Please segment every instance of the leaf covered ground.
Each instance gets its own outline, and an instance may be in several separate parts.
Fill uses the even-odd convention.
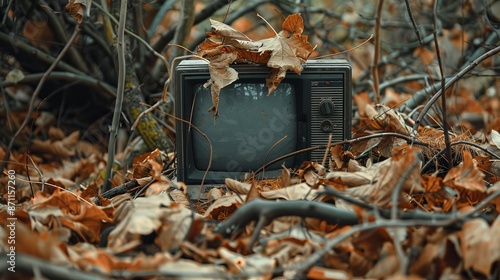
[[[277,43],[307,33],[309,42],[317,48],[308,51],[307,59],[334,52],[349,60],[353,68],[354,107],[352,139],[327,145],[324,162],[305,162],[298,168],[284,168],[280,178],[264,179],[257,176],[247,181],[226,179],[227,189],[213,189],[207,194],[208,200],[192,201],[186,197],[184,184],[175,180],[175,149],[141,148],[141,138],[131,132],[117,150],[111,189],[103,192],[106,168],[109,164],[106,145],[110,113],[100,107],[116,77],[104,69],[111,66],[92,43],[87,52],[81,49],[90,39],[77,41],[76,53],[95,58],[79,64],[78,55],[70,52],[36,101],[37,107],[31,110],[29,101],[48,64],[35,64],[28,58],[25,44],[56,57],[65,40],[55,33],[53,18],[39,15],[48,13],[41,4],[33,15],[14,5],[4,16],[1,35],[14,34],[21,51],[2,45],[1,158],[5,158],[0,183],[0,221],[1,275],[6,279],[161,279],[165,278],[236,279],[344,279],[361,278],[384,279],[498,279],[500,275],[500,108],[500,82],[498,78],[499,16],[496,2],[452,1],[440,5],[439,26],[434,26],[433,1],[409,1],[421,36],[413,28],[405,3],[398,1],[382,1],[381,22],[377,23],[377,5],[357,1],[341,4],[336,1],[321,1],[302,10],[304,30],[283,27],[284,31],[266,33],[270,28],[242,30],[244,19],[254,24],[259,17],[240,17],[230,28],[218,20],[209,37],[218,39],[204,43],[208,51],[231,54],[218,40],[225,31],[247,50],[240,59],[248,59],[248,50],[268,55]],[[88,21],[83,20],[87,1],[69,1],[72,9],[63,22],[69,26],[80,24],[96,28],[98,9],[94,7]],[[153,48],[162,40],[181,7],[179,2],[154,29],[158,32],[149,38]],[[103,83],[79,79],[58,85],[73,69],[70,63],[85,68],[101,69],[98,75],[90,77]],[[446,115],[441,106],[442,99],[431,100],[442,87],[440,71],[446,76]],[[286,5],[267,5],[254,8],[270,20],[270,6],[293,15]],[[210,25],[209,19],[193,28],[192,37],[201,32],[202,42]],[[72,98],[60,97],[58,92],[75,86]],[[161,8],[146,2],[143,7],[147,21],[148,12]],[[286,17],[277,16],[271,23],[280,27]],[[287,53],[301,61],[305,59],[293,49]],[[449,132],[450,148],[446,145],[444,129]],[[433,28],[439,28],[438,40],[433,40]],[[197,3],[198,14],[209,6]],[[29,125],[14,134],[28,117]],[[223,19],[226,10],[222,9],[214,18]],[[199,56],[214,58],[199,48]],[[422,113],[428,103],[434,104],[429,111]],[[168,117],[164,129],[170,137]],[[123,122],[125,128],[132,126],[129,120]],[[162,87],[148,89],[162,93]],[[28,19],[21,23],[14,20],[23,17]],[[167,56],[174,51],[165,49],[163,53]],[[244,6],[233,6],[235,13]],[[160,110],[168,111],[168,104]]]

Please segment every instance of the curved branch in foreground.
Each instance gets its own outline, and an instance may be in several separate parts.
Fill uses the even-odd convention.
[[[322,202],[302,200],[278,201],[255,199],[243,205],[227,219],[219,224],[213,232],[227,238],[241,231],[248,223],[257,222],[246,250],[250,250],[257,241],[261,230],[275,219],[280,217],[291,216],[305,218],[313,218],[325,221],[329,224],[336,224],[341,226],[361,224],[360,219],[355,213],[344,209],[337,208],[336,206]],[[397,211],[396,215],[397,219],[391,221],[397,223],[401,226],[405,226],[404,220],[411,222],[437,226],[449,226],[455,228],[461,228],[462,222],[472,218],[482,218],[491,223],[494,217],[490,217],[487,213],[479,213],[479,215],[472,215],[475,213],[469,213],[461,215],[459,220],[456,214],[438,213],[429,213],[417,209],[413,211]],[[375,209],[367,213],[379,214],[383,221],[391,218],[391,209]],[[476,207],[485,206],[488,201],[500,194],[500,190],[497,194],[493,194],[487,199],[476,205]],[[373,222],[379,227],[378,223],[382,221]]]
[[[323,220],[330,224],[347,225],[351,225],[358,224],[358,217],[355,213],[340,209],[332,205],[325,203],[313,201],[298,200],[292,201],[272,201],[260,199],[256,199],[247,203],[242,206],[226,220],[222,222],[214,229],[214,233],[218,233],[225,237],[229,237],[241,230],[248,224],[253,221],[257,221],[252,237],[248,245],[250,249],[256,241],[262,228],[272,222],[274,219],[285,216],[294,216],[304,218],[315,218]]]

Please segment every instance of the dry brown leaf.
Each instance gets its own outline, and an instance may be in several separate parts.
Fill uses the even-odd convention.
[[[238,79],[238,73],[234,69],[228,66],[235,60],[237,56],[235,53],[225,53],[220,55],[215,59],[210,61],[209,70],[211,79],[208,83],[204,85],[206,87],[211,86],[211,94],[213,107],[208,110],[214,113],[214,116],[218,116],[219,97],[221,89],[232,83]]]
[[[394,246],[392,242],[385,242],[382,247],[380,254],[382,256],[378,260],[376,264],[370,269],[365,276],[368,278],[381,279],[388,278],[388,277],[397,273],[400,265],[400,260],[394,250]]]
[[[227,277],[227,272],[222,266],[218,266],[211,264],[202,264],[198,262],[192,260],[184,259],[179,259],[174,262],[161,263],[157,271],[165,275],[171,275],[174,273],[177,275],[188,275],[185,277],[178,277],[178,279],[182,279],[201,280],[209,278],[215,279],[220,278]],[[192,276],[193,272],[200,276],[199,277]]]
[[[294,263],[301,263],[309,256],[313,253],[315,249],[319,248],[319,245],[317,243],[313,242],[307,237],[303,237],[299,239],[290,236],[290,237],[281,238],[269,243],[266,247],[264,253],[268,256],[275,260],[279,265],[284,266],[293,266]],[[295,230],[298,227],[294,227]]]
[[[483,181],[484,174],[479,170],[473,161],[472,157],[469,151],[464,150],[463,155],[463,160],[462,164],[451,169],[446,175],[443,180],[443,183],[451,184],[452,187],[467,191],[484,193],[487,189]]]
[[[241,199],[245,200],[247,195],[225,195],[218,199],[212,204],[209,207],[205,212],[203,216],[205,218],[209,218],[221,221],[224,220],[238,208],[243,202]]]
[[[21,222],[15,222],[15,254],[23,254],[44,260],[47,260],[48,262],[64,266],[71,266],[71,263],[67,255],[67,244],[61,241],[61,232],[64,236],[68,233],[62,233],[60,229],[54,229],[50,231],[38,232],[32,231],[29,226]],[[7,223],[2,222],[2,226],[0,232],[4,237],[2,239],[6,238],[7,234],[4,230],[8,230]],[[7,243],[3,244],[3,239],[0,243],[2,246],[7,246]],[[6,254],[3,250],[2,254]]]
[[[465,222],[462,228],[462,236],[461,240],[464,265],[464,269],[472,269],[480,273],[485,276],[491,275],[492,264],[500,262],[500,218],[497,217],[491,226],[491,227],[482,219],[476,219]]]
[[[284,166],[284,163],[282,166],[281,182],[281,188],[283,188],[287,187],[291,185],[291,177],[290,170]]]
[[[143,254],[139,254],[131,258],[124,258],[117,256],[105,249],[87,246],[89,244],[80,243],[68,248],[68,253],[72,261],[80,270],[87,271],[101,271],[107,273],[124,270],[133,271],[149,269],[155,269],[164,262],[172,261],[172,257],[167,253],[158,253],[153,256],[146,256]]]
[[[418,47],[414,49],[413,55],[418,57],[424,66],[429,66],[434,61],[435,57],[435,53],[428,49],[428,48],[421,46],[423,47]]]
[[[64,139],[65,137],[65,135],[62,129],[51,126],[50,125],[48,133],[49,139],[49,140],[54,141],[59,141]]]
[[[342,171],[336,171],[328,172],[325,177],[331,180],[335,180],[343,184],[348,187],[357,187],[365,185],[370,184],[375,180],[374,178],[379,175],[380,169],[390,165],[391,165],[391,159],[387,159],[378,163],[374,164],[368,168],[362,166],[354,160],[350,160],[349,163],[348,172]]]
[[[402,185],[401,192],[423,192],[424,190],[421,184],[420,169],[421,162],[415,167],[407,177],[403,177],[405,171],[409,170],[414,163],[419,161],[417,153],[418,155],[419,149],[408,146],[406,148],[394,153],[391,164],[380,169],[378,177],[370,200],[380,206],[387,206],[391,199],[392,194],[397,184],[403,181]]]
[[[308,184],[304,183],[294,185],[284,188],[280,189],[261,192],[261,196],[267,199],[276,199],[293,200],[297,200],[308,199],[309,200],[314,198],[317,190],[312,189]]]
[[[111,222],[111,218],[101,209],[95,205],[82,200],[78,196],[67,191],[62,191],[55,189],[51,196],[41,192],[37,192],[32,202],[32,206],[30,209],[30,219],[40,229],[40,223],[46,225],[50,224],[50,219],[55,217],[62,226],[70,229],[85,241],[94,243],[99,240],[102,227],[107,223]],[[46,211],[53,208],[53,211]]]
[[[201,216],[197,214],[193,214],[188,208],[176,203],[171,203],[168,213],[162,217],[162,223],[160,227],[157,231],[157,235],[155,242],[164,253],[178,248],[181,242],[187,237],[192,225],[196,224],[195,220],[199,220]]]
[[[92,2],[92,0],[68,0],[68,2],[66,5],[66,9],[71,16],[76,19],[80,25],[83,21],[83,16],[90,16],[90,9]]]
[[[422,184],[426,192],[436,192],[442,189],[442,178],[434,176],[427,175],[423,175],[422,178]]]
[[[351,279],[350,275],[346,272],[342,270],[330,269],[314,266],[308,271],[307,275],[307,279],[314,279],[329,280],[327,279],[336,280],[344,280]]]
[[[440,270],[445,267],[458,273],[459,273],[462,265],[460,243],[456,234],[451,234],[445,230],[437,229],[421,228],[420,231],[414,231],[412,240],[421,240],[421,242],[412,245],[414,246],[423,248],[420,254],[410,267],[410,273],[422,276],[428,276],[429,267],[433,266],[440,267]],[[438,275],[442,272],[437,270],[436,274]]]
[[[222,40],[221,44],[225,45],[229,45],[233,47],[245,50],[256,51],[263,44],[253,41],[243,33],[235,29],[228,25],[218,21],[210,19],[211,26],[213,31],[208,33],[211,37],[218,36]]]
[[[337,170],[341,169],[342,168],[344,164],[343,157],[343,149],[342,145],[336,145],[332,147],[330,147],[330,153],[333,160],[335,164],[334,168]]]
[[[269,90],[268,93],[270,94],[275,90],[277,86],[286,75],[286,71],[293,71],[298,74],[300,74],[302,70],[302,65],[307,60],[314,49],[308,41],[308,37],[302,34],[304,27],[303,18],[298,14],[292,14],[286,18],[282,25],[283,30],[274,37],[261,40],[262,45],[259,49],[260,52],[264,52],[268,51],[271,53],[267,66],[274,68],[270,75],[266,81]]]
[[[237,194],[244,195],[248,194],[252,185],[248,183],[238,181],[230,178],[226,178],[225,181],[225,185],[231,190],[237,193]]]
[[[261,188],[256,181],[252,181],[252,186],[249,191],[246,198],[245,203],[247,203],[254,199],[261,198],[259,191]]]
[[[181,206],[170,199],[167,194],[155,196],[140,197],[131,202],[122,204],[115,212],[115,216],[118,223],[115,229],[110,233],[108,247],[115,252],[121,252],[129,250],[140,244],[142,235],[148,235],[155,231],[158,235],[155,241],[157,245],[166,250],[170,250],[173,246],[177,246],[183,240],[187,233],[191,224],[186,221],[192,221],[192,212],[186,208]],[[195,213],[195,218],[199,216]]]
[[[160,149],[156,149],[152,151],[136,157],[133,162],[132,173],[131,172],[132,177],[131,180],[138,179],[151,176],[157,180],[162,182],[162,170],[163,164],[158,161],[157,158],[160,153]]]
[[[54,37],[55,37],[53,32],[46,17],[34,17],[31,19],[27,20],[24,25],[23,32],[23,36],[28,40],[36,47],[46,51],[49,51],[55,40]]]
[[[75,147],[78,142],[80,135],[79,131],[75,131],[61,140],[55,141],[45,140],[47,141],[42,141],[38,139],[33,139],[31,150],[36,153],[39,153],[45,155],[51,155],[55,157],[60,160],[61,159],[67,159],[74,155],[75,155]]]

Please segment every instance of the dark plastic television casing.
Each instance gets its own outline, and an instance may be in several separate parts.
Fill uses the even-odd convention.
[[[340,141],[351,138],[352,114],[352,87],[351,68],[348,62],[342,59],[328,59],[326,60],[310,60],[305,63],[301,75],[289,71],[282,83],[289,83],[294,86],[296,95],[297,128],[297,149],[318,146],[327,146],[330,133],[332,137],[332,142]],[[245,173],[240,172],[214,172],[203,170],[196,170],[193,161],[193,153],[190,148],[190,133],[196,133],[193,129],[189,129],[189,125],[184,122],[176,121],[177,180],[188,185],[199,185],[203,182],[208,187],[223,184],[225,178],[242,179]],[[175,111],[176,117],[187,121],[190,120],[194,92],[194,84],[205,83],[210,77],[207,63],[201,60],[184,60],[175,68],[173,83],[173,89],[175,97]],[[264,82],[271,69],[265,65],[247,64],[230,65],[240,74],[237,82]],[[295,163],[297,168],[305,160],[322,162],[325,152],[325,148],[296,156]],[[281,170],[274,172],[265,171],[267,176],[280,176]],[[223,93],[219,98],[224,98]]]

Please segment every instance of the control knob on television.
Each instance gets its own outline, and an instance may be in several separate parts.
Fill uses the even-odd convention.
[[[335,129],[335,125],[329,120],[324,120],[323,122],[322,120],[321,127],[322,131],[326,132],[330,132],[334,130]]]
[[[333,114],[334,106],[335,108],[333,101],[329,99],[324,99],[326,100],[322,100],[319,105],[319,110],[321,114],[326,116],[331,115]]]

